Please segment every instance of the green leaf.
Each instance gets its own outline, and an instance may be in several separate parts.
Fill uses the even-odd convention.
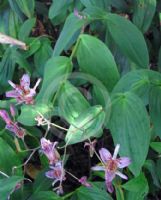
[[[60,91],[60,97],[58,98],[60,114],[62,116],[70,123],[73,123],[78,116],[83,112],[90,106],[88,102],[83,95],[82,95],[78,89],[68,82],[66,82],[62,87]]]
[[[21,113],[18,118],[17,120],[24,125],[29,126],[33,126],[37,124],[36,120],[35,119],[39,114],[40,113],[47,118],[51,117],[53,108],[51,105],[52,104],[39,103],[34,104],[36,105],[23,105],[21,108]]]
[[[155,134],[159,136],[160,138],[161,136],[161,125],[160,121],[161,117],[161,86],[159,85],[153,85],[150,90],[149,99],[149,103],[150,115],[152,123],[153,123],[154,127]]]
[[[40,43],[41,41],[41,45],[37,52],[34,55],[34,63],[37,70],[40,75],[43,76],[45,65],[47,61],[48,59],[49,61],[49,57],[50,59],[52,55],[52,51],[53,51],[51,47],[51,43],[49,39],[47,38],[41,38]]]
[[[122,187],[130,192],[127,193],[126,200],[143,200],[146,195],[147,194],[149,189],[148,184],[148,182],[143,173],[142,173],[137,177],[132,179],[123,185],[122,186]]]
[[[36,21],[36,18],[31,18],[27,20],[22,24],[22,25],[19,31],[18,37],[20,40],[25,41],[26,39],[29,35],[32,30],[32,29],[35,25]]]
[[[112,0],[98,0],[100,1],[96,0],[80,0],[83,5],[87,7],[95,6],[101,8],[101,9],[105,9],[109,6],[110,6]]]
[[[149,146],[150,138],[150,123],[148,115],[146,110],[141,100],[137,96],[130,92],[126,92],[128,93],[118,94],[114,95],[111,101],[112,103],[111,113],[110,120],[108,124],[109,129],[110,128],[112,136],[114,140],[115,144],[121,144],[120,153],[123,156],[127,156],[132,159],[132,163],[129,167],[132,172],[135,176],[139,174],[144,163],[147,155]]]
[[[23,179],[23,177],[13,176],[12,177],[0,179],[0,188],[1,200],[7,200],[9,195],[13,190],[16,186],[17,184],[18,183],[22,181]]]
[[[53,192],[49,191],[40,191],[39,193],[32,195],[32,197],[27,200],[61,200],[62,198],[58,196]]]
[[[23,13],[29,18],[33,17],[35,5],[35,0],[22,0],[24,1],[20,0],[16,0],[16,2]]]
[[[118,80],[119,78],[119,74],[113,57],[110,51],[102,41],[92,36],[84,34],[80,36],[80,40],[78,45],[77,52],[76,52],[79,65],[82,71],[94,76],[95,77],[103,83],[110,92]]]
[[[133,16],[133,23],[144,33],[148,30],[150,25],[151,25],[152,20],[155,13],[156,5],[156,0],[136,0],[136,5]]]
[[[60,86],[61,82],[63,82],[66,77],[70,72],[72,68],[72,64],[69,58],[67,57],[59,56],[61,57],[55,57],[53,56],[52,58],[48,60],[45,66],[44,76],[42,86],[40,92],[37,97],[37,101],[41,102],[46,103],[50,101],[54,94]]]
[[[84,112],[81,113],[75,120],[69,128],[69,129],[65,138],[66,143],[69,145],[69,144],[73,144],[84,141],[85,140],[91,137],[99,137],[101,128],[104,122],[105,116],[105,114],[101,106],[93,106],[95,107],[91,107]]]
[[[66,11],[71,3],[72,3],[72,0],[67,0],[69,1],[64,0],[58,1],[60,0],[54,0],[51,5],[49,11],[49,18],[52,19],[59,15],[63,12],[67,12]]]
[[[101,183],[95,184],[97,183],[93,183],[92,186],[93,187],[83,187],[83,186],[77,189],[76,191],[77,199],[82,200],[88,199],[89,200],[112,200],[112,198],[107,192],[103,186],[103,184]]]
[[[160,154],[161,154],[161,142],[152,142],[151,141],[150,146],[152,149]]]
[[[121,77],[121,78],[118,82],[114,88],[112,92],[114,95],[114,93],[127,92],[129,91],[135,94],[141,98],[145,104],[146,105],[148,104],[149,100],[149,96],[150,82],[147,70],[135,70],[128,73]]]
[[[156,173],[156,169],[157,171],[155,163],[153,160],[146,160],[144,165],[144,169],[145,167],[150,173],[153,180],[154,185],[158,187],[159,189],[160,187],[159,178]]]
[[[115,14],[107,14],[107,23],[108,29],[111,35],[115,42],[124,54],[133,62],[139,67],[142,68],[148,68],[149,62],[149,57],[147,47],[144,38],[142,34],[137,28],[136,26],[132,24],[129,20],[125,19],[125,18]]]
[[[13,52],[15,51],[14,47],[8,47],[6,50],[0,63],[0,84],[1,88],[0,93],[3,93],[6,89],[7,88],[9,87],[8,80],[12,80],[13,72],[14,74],[15,64],[15,60],[12,59]]]
[[[4,172],[8,175],[12,175],[12,169],[14,166],[18,166],[22,164],[21,163],[18,156],[12,148],[1,138],[0,139],[0,170]],[[22,169],[20,168],[16,170],[16,174],[17,174],[21,175],[22,171]]]
[[[56,43],[55,46],[53,54],[55,56],[59,56],[66,47],[73,37],[84,25],[87,20],[83,19],[81,20],[77,17],[73,15],[75,14],[70,14],[67,18],[65,22],[64,26]],[[71,45],[75,42],[77,38],[75,38],[71,44]]]

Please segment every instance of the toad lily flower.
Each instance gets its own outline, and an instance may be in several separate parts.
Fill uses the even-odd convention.
[[[0,116],[5,122],[6,123],[6,127],[4,127],[13,133],[19,138],[23,139],[25,134],[25,130],[22,128],[18,126],[17,122],[13,122],[8,114],[5,110],[0,110]]]
[[[7,92],[6,93],[6,97],[9,97],[16,98],[16,99],[19,104],[22,103],[28,104],[32,104],[34,103],[34,99],[33,98],[36,94],[36,89],[38,86],[41,80],[42,79],[38,79],[38,80],[35,85],[34,88],[30,88],[30,78],[28,74],[24,74],[20,80],[20,85],[15,84],[11,81],[9,79],[8,83],[15,89]]]
[[[117,175],[124,179],[128,179],[128,177],[120,172],[119,170],[118,172],[118,168],[122,169],[123,168],[128,167],[126,166],[130,165],[131,161],[128,157],[123,157],[117,158],[117,155],[119,151],[120,146],[121,145],[117,144],[115,149],[114,152],[113,157],[111,154],[107,149],[103,148],[100,149],[99,152],[103,165],[104,166],[98,166],[92,167],[92,170],[99,171],[105,171],[105,180],[107,188],[107,190],[111,193],[112,193],[114,189],[113,190],[112,181],[115,177]]]
[[[57,142],[51,143],[53,142],[49,142],[51,141],[46,139],[47,138],[42,138],[41,141],[41,146],[42,152],[46,155],[49,160],[50,165],[52,165],[58,162],[60,158],[60,156],[57,150],[56,149]]]

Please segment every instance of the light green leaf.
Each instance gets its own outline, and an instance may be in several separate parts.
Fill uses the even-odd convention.
[[[92,36],[83,34],[80,37],[78,46],[77,51],[76,53],[79,65],[82,71],[92,75],[103,83],[110,92],[118,80],[119,78],[119,74],[113,57],[110,51],[102,41]]]
[[[37,103],[34,105],[23,105],[21,108],[21,114],[19,116],[17,120],[24,125],[29,126],[33,126],[37,124],[36,120],[35,119],[39,114],[40,113],[47,118],[51,117],[53,108],[50,103],[49,105],[42,103]]]
[[[129,92],[125,93],[121,93],[114,95],[111,101],[112,103],[111,114],[109,124],[108,122],[108,127],[110,128],[112,136],[114,140],[115,144],[121,144],[120,153],[123,156],[127,156],[132,159],[132,163],[129,167],[132,172],[135,176],[139,174],[144,163],[147,155],[149,146],[150,138],[150,123],[148,115],[146,110],[141,100],[135,95],[132,93]]]
[[[91,137],[98,137],[100,136],[100,132],[105,118],[105,114],[101,106],[93,106],[95,107],[91,107],[84,112],[81,113],[75,120],[69,128],[65,140],[67,144],[73,144],[84,141],[85,140]]]
[[[66,82],[62,87],[60,91],[60,96],[58,99],[60,114],[62,116],[70,123],[73,123],[78,116],[83,112],[90,106],[88,102],[78,89],[68,82]]]
[[[152,142],[151,141],[150,146],[152,149],[160,154],[161,154],[161,142]]]
[[[69,58],[67,57],[59,56],[61,57],[55,57],[53,56],[52,58],[48,60],[45,66],[44,76],[42,86],[40,92],[37,97],[37,101],[45,103],[50,102],[54,94],[60,86],[62,82],[63,82],[65,78],[70,72],[72,68],[72,64]]]
[[[107,14],[107,23],[108,29],[111,35],[115,42],[124,54],[133,62],[140,68],[148,68],[149,62],[149,57],[146,43],[142,34],[137,28],[136,26],[132,24],[129,20],[125,19],[125,18],[115,14]]]
[[[35,5],[35,0],[22,0],[24,1],[20,0],[16,0],[16,2],[23,13],[29,18],[33,17]]]

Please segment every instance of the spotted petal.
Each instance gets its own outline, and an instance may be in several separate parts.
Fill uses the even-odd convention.
[[[116,174],[122,178],[122,179],[126,179],[127,181],[128,177],[127,176],[118,171],[116,171]]]
[[[105,171],[105,167],[103,166],[97,166],[90,168],[94,171]]]
[[[113,172],[106,170],[105,175],[105,179],[107,190],[111,193],[112,193],[114,189],[113,190],[112,181],[115,177],[115,172]]]
[[[19,97],[19,93],[15,90],[11,90],[11,91],[6,92],[6,97],[17,98]]]
[[[112,157],[111,153],[106,149],[105,148],[101,148],[99,151],[100,156],[103,162],[106,163],[108,163],[106,162],[112,158]]]

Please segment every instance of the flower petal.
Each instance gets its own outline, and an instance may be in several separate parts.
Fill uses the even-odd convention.
[[[119,171],[114,172],[123,179],[126,179],[127,181],[128,177],[127,176],[123,174]]]
[[[87,178],[88,177],[84,176],[82,177],[78,180],[83,186],[87,187],[91,187],[92,185],[91,184],[87,182]]]
[[[105,173],[105,180],[108,182],[112,182],[112,181],[115,177],[115,175],[116,177],[115,172],[113,172],[106,170]]]
[[[107,189],[111,194],[114,190],[114,189],[112,185],[112,181],[115,177],[115,172],[111,172],[106,170],[105,175],[105,180]]]
[[[17,91],[16,90],[13,90],[6,92],[6,97],[16,98],[20,96],[19,95]]]
[[[103,166],[97,166],[90,168],[94,171],[105,171],[105,167]]]
[[[20,80],[20,84],[25,90],[29,90],[30,88],[30,78],[28,74],[24,74]]]
[[[101,148],[99,151],[100,156],[103,162],[106,163],[108,163],[106,162],[112,158],[112,157],[111,153],[106,149],[105,148]]]
[[[111,182],[107,182],[106,180],[106,185],[108,192],[113,193],[114,189]]]
[[[131,160],[127,157],[122,157],[118,159],[117,158],[118,164],[118,168],[122,168],[126,167],[131,164]]]
[[[117,156],[120,148],[120,144],[117,144],[115,148],[114,153],[112,159],[116,159]]]

